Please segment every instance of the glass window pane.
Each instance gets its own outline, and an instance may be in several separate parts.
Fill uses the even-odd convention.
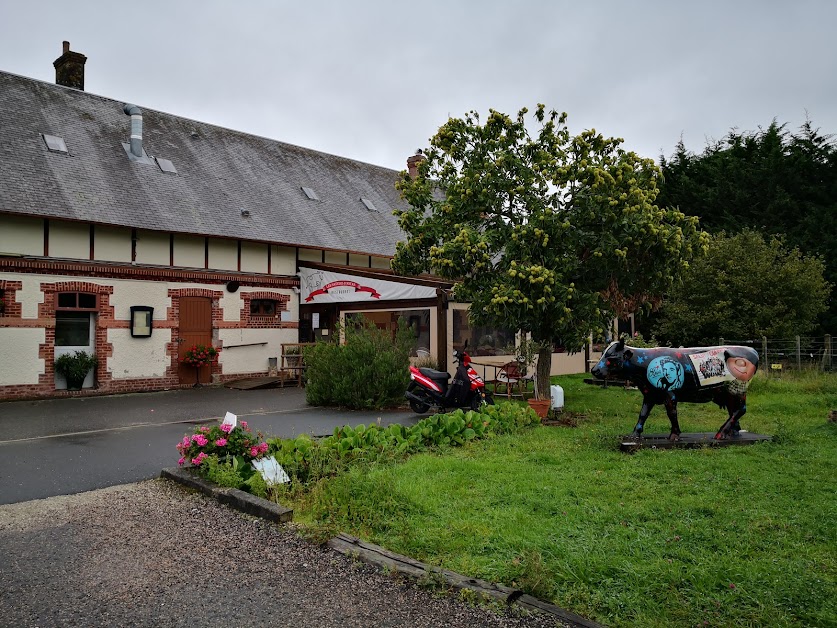
[[[83,312],[57,312],[56,317],[55,340],[55,346],[89,346],[90,342],[90,314]]]
[[[403,318],[406,323],[411,329],[416,337],[416,341],[411,353],[412,356],[429,357],[430,353],[430,309],[418,309],[416,310],[406,310],[398,311],[394,313],[397,318]]]
[[[96,309],[96,294],[79,293],[78,298],[79,303],[78,307],[85,308]]]
[[[276,312],[276,302],[273,300],[256,299],[252,300],[250,309],[251,315],[262,316],[274,316]]]
[[[453,312],[453,346],[460,349],[467,339],[469,353],[474,356],[509,355],[507,348],[515,345],[515,331],[508,329],[495,329],[483,326],[471,326],[469,322],[468,311],[456,309]]]
[[[73,308],[77,307],[77,293],[58,293],[58,307],[66,307]]]

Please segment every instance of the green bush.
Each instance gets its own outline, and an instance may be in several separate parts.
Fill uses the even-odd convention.
[[[337,332],[345,336],[345,343],[319,343],[304,349],[304,358],[307,369],[306,399],[309,404],[321,406],[337,406],[352,409],[379,409],[401,403],[409,380],[409,354],[415,340],[413,332],[400,320],[394,341],[390,330],[378,330],[371,321],[364,321],[357,325],[347,325]]]
[[[385,427],[374,425],[343,426],[335,429],[331,436],[318,440],[302,435],[293,439],[269,439],[269,454],[274,456],[295,484],[309,484],[337,474],[358,463],[386,462],[431,448],[459,446],[470,440],[485,438],[495,435],[513,433],[527,426],[539,424],[540,420],[531,408],[516,404],[501,403],[493,406],[484,406],[480,412],[457,410],[450,413],[427,417],[410,427],[395,424]]]

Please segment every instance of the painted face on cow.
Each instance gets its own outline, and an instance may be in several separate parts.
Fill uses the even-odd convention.
[[[736,357],[730,356],[726,361],[727,367],[730,373],[737,379],[741,381],[748,382],[755,374],[756,370],[756,366],[751,362],[745,358],[741,357]]]

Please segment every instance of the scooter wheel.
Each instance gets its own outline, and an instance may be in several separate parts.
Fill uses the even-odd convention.
[[[425,413],[429,410],[430,406],[427,404],[421,403],[410,399],[409,404],[411,409],[416,413],[421,414]]]
[[[488,393],[485,393],[484,399],[479,395],[475,395],[472,400],[471,405],[471,409],[478,412],[483,405],[494,405],[494,401],[492,395]]]

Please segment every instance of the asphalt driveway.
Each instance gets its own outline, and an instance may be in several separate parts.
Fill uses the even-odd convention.
[[[178,457],[175,445],[185,433],[191,433],[196,424],[218,421],[230,410],[266,436],[292,437],[304,433],[320,436],[331,434],[336,426],[376,423],[387,425],[391,423],[413,424],[422,417],[408,410],[359,412],[307,406],[303,389],[294,388],[241,391],[216,386],[163,392],[31,401],[0,402],[0,505],[85,491],[157,477],[162,468],[175,465]]]

